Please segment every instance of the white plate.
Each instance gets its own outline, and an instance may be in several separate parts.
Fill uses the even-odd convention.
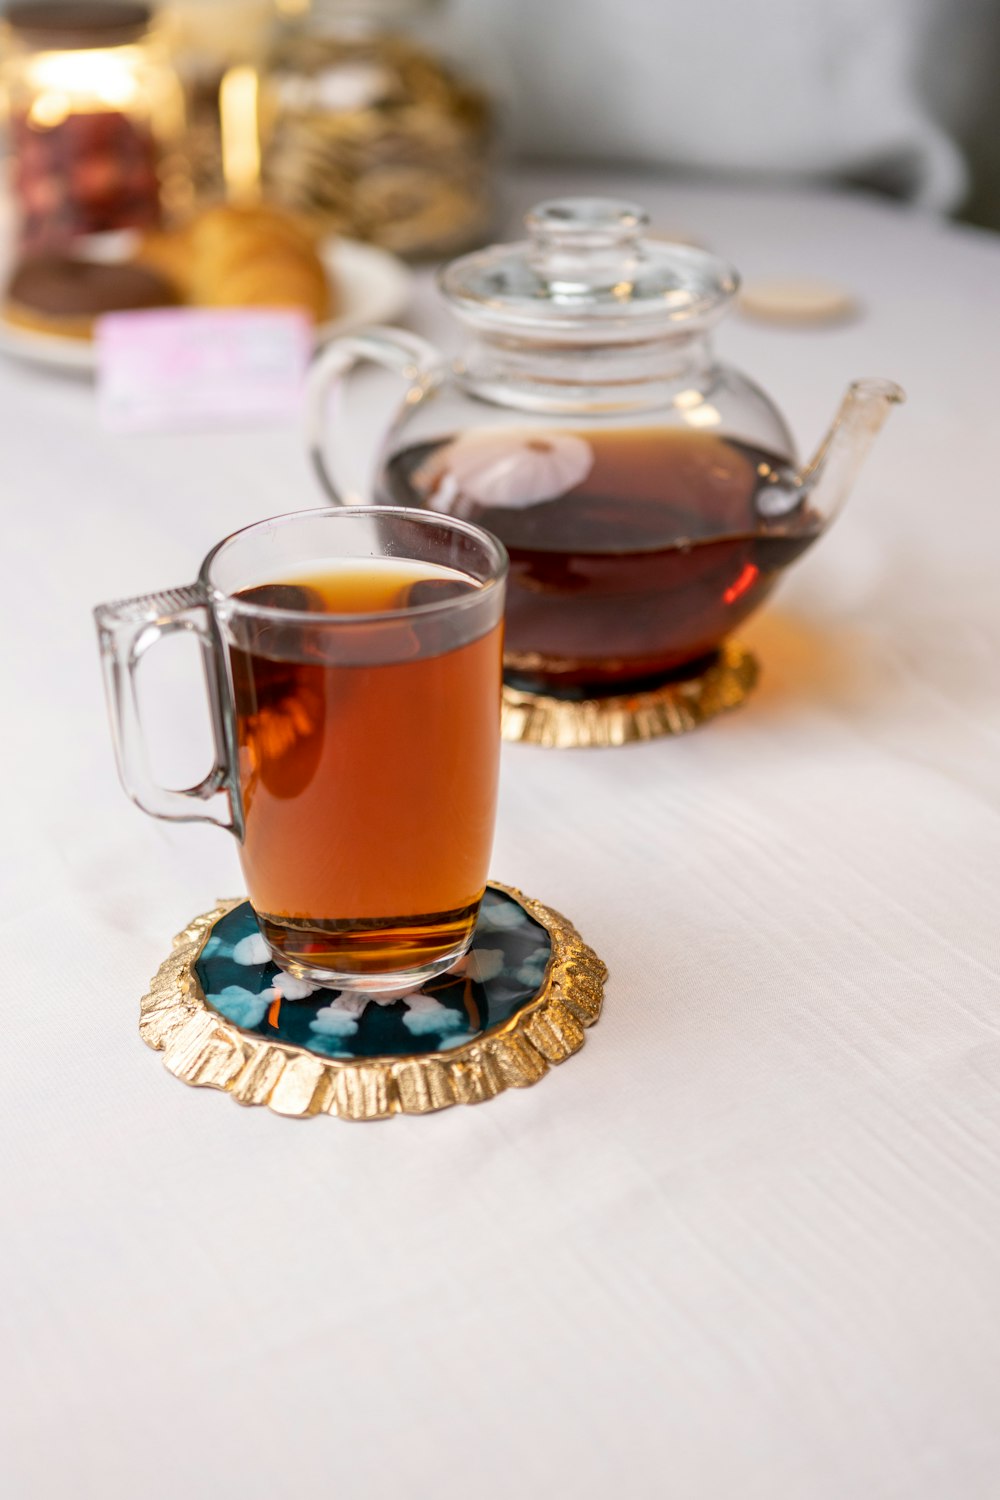
[[[332,337],[368,324],[392,321],[406,308],[412,293],[413,274],[397,257],[379,248],[350,240],[338,239],[328,242],[321,250],[321,256],[337,288],[340,304],[339,315],[319,326],[316,332],[317,343],[324,343]],[[0,353],[32,361],[58,370],[93,372],[96,364],[95,348],[90,341],[31,331],[12,324],[0,315]]]

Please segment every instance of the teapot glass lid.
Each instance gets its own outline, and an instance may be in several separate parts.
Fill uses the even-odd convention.
[[[694,325],[715,321],[739,286],[738,275],[730,265],[705,251],[648,235],[648,216],[637,205],[612,199],[581,197],[549,200],[534,207],[525,218],[530,240],[496,246],[453,260],[440,274],[439,285],[458,315],[480,329],[583,343],[640,340],[692,330]]]

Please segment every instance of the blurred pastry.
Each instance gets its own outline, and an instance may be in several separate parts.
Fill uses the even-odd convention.
[[[335,314],[337,299],[317,250],[315,234],[303,221],[291,213],[262,204],[242,205],[211,206],[178,230],[151,233],[145,237],[137,256],[138,263],[170,279],[184,303],[209,307],[289,307],[303,310],[318,324]]]
[[[92,336],[95,320],[105,313],[146,309],[175,305],[180,300],[170,280],[148,267],[129,264],[112,264],[53,254],[26,259],[16,268],[7,288],[4,315],[8,323],[31,331],[85,340]]]

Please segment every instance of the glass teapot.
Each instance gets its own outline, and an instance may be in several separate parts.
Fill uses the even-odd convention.
[[[490,248],[453,261],[440,273],[439,287],[470,335],[459,358],[451,362],[414,334],[376,328],[333,341],[316,356],[307,396],[310,447],[317,472],[331,501],[347,504],[355,497],[325,458],[328,396],[359,360],[391,367],[410,384],[384,442],[375,483],[377,503],[431,508],[476,522],[500,537],[510,554],[505,657],[506,679],[519,688],[574,697],[630,691],[694,672],[762,602],[783,570],[813,543],[837,513],[891,405],[905,399],[899,386],[882,379],[853,382],[817,454],[800,468],[789,429],[771,399],[744,374],[714,360],[708,336],[739,287],[735,270],[706,251],[645,237],[646,215],[634,205],[605,199],[574,198],[544,202],[527,215],[528,242]]]

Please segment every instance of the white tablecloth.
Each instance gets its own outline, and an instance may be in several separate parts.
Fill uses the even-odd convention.
[[[997,393],[1000,388],[1000,241],[852,196],[770,194],[601,179],[642,195],[660,227],[699,233],[750,275],[806,273],[840,279],[865,301],[863,320],[825,333],[779,330],[731,318],[718,347],[773,391],[808,449],[852,376],[883,373],[904,383],[911,402],[892,417],[843,519],[746,634],[764,661],[764,683],[748,708],[688,738],[606,753],[506,748],[494,873],[567,912],[610,965],[605,1014],[582,1053],[534,1088],[478,1107],[375,1125],[288,1121],[179,1084],[137,1038],[137,1002],[176,929],[240,884],[235,849],[222,831],[157,824],[129,806],[115,781],[89,610],[95,601],[191,580],[209,544],[243,523],[317,499],[296,430],[116,439],[100,432],[88,385],[6,362],[0,369],[3,517],[3,933],[0,1491],[11,1500],[434,1496],[708,1497],[712,1500],[992,1500],[1000,1490],[1000,952],[997,923],[1000,624]],[[178,753],[198,775],[198,683],[174,660],[161,672]],[[444,329],[428,275],[410,321],[425,333]],[[520,181],[517,208],[569,179]]]

